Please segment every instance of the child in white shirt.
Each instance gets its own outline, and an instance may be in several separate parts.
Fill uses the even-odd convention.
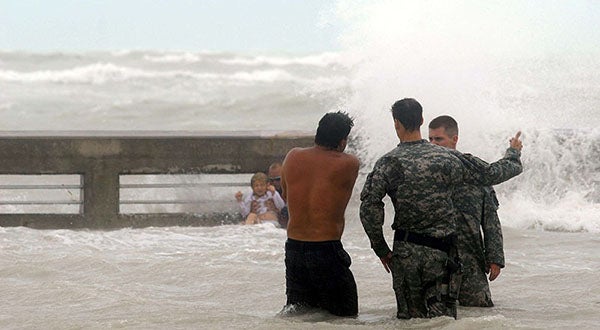
[[[243,193],[239,191],[234,195],[239,204],[246,224],[271,223],[279,227],[278,219],[280,210],[285,206],[285,203],[273,185],[268,185],[267,175],[259,171],[251,177],[251,185],[253,193],[243,198]]]

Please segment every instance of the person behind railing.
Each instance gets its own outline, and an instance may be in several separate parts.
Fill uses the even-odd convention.
[[[275,162],[270,165],[267,172],[268,174],[268,183],[275,187],[276,191],[281,195],[282,194],[281,179],[281,172],[282,166],[281,162]],[[288,210],[287,205],[287,201],[286,204],[281,210],[279,216],[279,225],[283,228],[287,228],[287,225],[289,218]]]
[[[243,194],[240,190],[234,195],[240,206],[242,214],[245,220],[244,224],[250,224],[271,223],[279,228],[279,212],[285,205],[285,203],[273,185],[268,185],[267,175],[259,171],[251,177],[251,187],[253,192],[244,198]]]

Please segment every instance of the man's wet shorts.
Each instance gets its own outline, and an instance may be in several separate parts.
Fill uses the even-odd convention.
[[[306,242],[288,238],[285,246],[286,284],[287,305],[302,305],[324,309],[335,315],[342,316],[353,316],[358,315],[357,287],[352,273],[349,268],[351,264],[351,258],[344,249],[340,241]]]

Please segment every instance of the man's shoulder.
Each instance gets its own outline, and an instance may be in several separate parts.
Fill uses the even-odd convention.
[[[454,149],[448,148],[441,146],[435,145],[431,143],[430,142],[429,152],[435,154],[441,155],[448,158],[455,159],[460,158],[463,154],[460,152]]]
[[[425,155],[440,155],[447,156],[451,155],[454,150],[439,146],[428,142],[424,140],[422,140],[417,143],[412,144],[410,143],[403,143],[399,144],[396,148],[392,149],[388,154],[394,155],[401,154],[405,154],[410,155],[414,154]]]
[[[291,149],[290,149],[287,154],[288,158],[291,154],[292,155],[300,153],[304,153],[313,148],[314,147],[295,147]]]
[[[342,152],[342,158],[351,163],[354,164],[358,165],[359,164],[359,160],[357,156],[348,153]]]
[[[427,142],[428,143],[417,144],[411,147],[406,148],[401,145],[389,153],[390,155],[395,156],[400,155],[400,158],[404,158],[419,163],[430,163],[434,162],[439,164],[444,163],[458,163],[460,159],[460,153],[458,151],[440,146]]]
[[[313,147],[295,147],[288,151],[286,155],[284,163],[294,161],[295,158],[308,156],[311,152],[311,149],[313,149]]]
[[[379,158],[379,160],[383,160],[381,161],[392,159],[396,159],[406,152],[405,148],[402,148],[401,145],[398,145],[398,146],[390,150]]]
[[[358,157],[352,154],[331,150],[327,154],[313,146],[304,148],[298,147],[291,149],[286,156],[285,162],[292,163],[318,163],[325,162],[329,164],[344,164],[350,167],[359,167],[359,161]]]
[[[375,164],[375,167],[380,167],[384,165],[397,162],[400,159],[401,155],[400,157],[401,151],[397,148],[395,148],[378,158]]]
[[[463,153],[457,150],[450,149],[453,155],[454,155],[460,159],[460,160],[464,160],[468,161],[472,163],[478,163],[487,164],[487,162],[480,158],[469,153]]]

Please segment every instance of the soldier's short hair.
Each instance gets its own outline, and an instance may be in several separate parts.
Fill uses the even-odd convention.
[[[435,118],[429,123],[429,129],[435,129],[443,127],[446,133],[449,137],[458,136],[459,131],[457,121],[450,116],[446,115],[442,115]]]
[[[392,110],[393,118],[399,121],[403,125],[406,130],[410,132],[415,131],[419,129],[422,123],[422,107],[419,102],[414,99],[410,98],[404,98],[394,103],[391,110]]]
[[[315,137],[315,144],[324,147],[335,149],[337,148],[342,140],[347,139],[351,129],[354,125],[353,120],[347,113],[340,111],[334,112],[327,113],[320,119]]]

